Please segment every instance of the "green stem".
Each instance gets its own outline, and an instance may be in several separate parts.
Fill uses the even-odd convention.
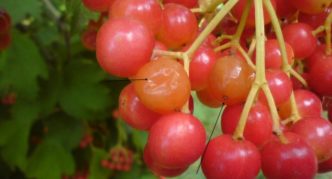
[[[243,139],[243,135],[244,133],[245,127],[250,110],[254,102],[254,101],[259,89],[259,85],[260,84],[254,83],[251,88],[245,103],[243,110],[242,110],[238,124],[233,135],[233,138],[238,139]]]
[[[159,50],[157,49],[153,51],[153,56],[167,56],[175,58],[182,59],[183,57],[183,52],[175,52],[169,51]]]
[[[284,72],[290,77],[290,72],[293,74],[295,74],[294,76],[304,83],[305,86],[306,84],[306,83],[304,79],[298,75],[296,75],[295,71],[290,69],[292,69],[288,62],[285,41],[283,36],[281,27],[279,23],[278,18],[270,0],[264,0],[264,4],[271,18],[272,25],[275,31],[276,36],[278,41],[280,50],[281,50],[282,60],[282,67]],[[291,105],[291,109],[293,116],[294,114],[293,118],[295,119],[299,118],[299,114],[297,106],[294,95],[292,92],[290,99]]]
[[[216,52],[224,50],[230,47],[231,47],[232,44],[229,42],[226,43],[220,46],[215,48],[214,51]]]
[[[313,35],[316,36],[320,33],[324,31],[325,31],[325,27],[326,26],[322,25],[318,27],[314,30],[312,32]]]
[[[256,40],[256,80],[258,80],[259,84],[264,84],[262,83],[266,82],[265,73],[265,30],[264,25],[263,10],[262,0],[254,0],[255,10],[255,24],[256,34],[255,32]]]
[[[222,8],[213,18],[193,43],[190,48],[186,51],[186,53],[189,57],[189,59],[204,41],[207,36],[211,33],[224,17],[234,6],[239,0],[228,0]]]
[[[247,54],[240,44],[237,44],[236,47],[238,50],[242,55],[245,59],[248,65],[254,70],[256,70],[256,68],[248,54]]]
[[[262,0],[254,0],[255,10],[256,40],[257,40],[256,53],[256,75],[255,80],[251,88],[242,112],[237,126],[235,131],[233,135],[234,138],[239,139],[243,138],[243,135],[248,115],[255,99],[258,91],[263,84],[266,83],[265,74],[265,60],[264,62],[265,56],[265,36],[264,23],[263,14],[263,9]]]
[[[253,57],[252,56],[255,50],[256,44],[256,39],[252,39],[252,40],[249,47],[248,54],[249,57]]]
[[[268,88],[268,84],[264,84],[262,87],[262,89],[267,99],[268,105],[271,112],[271,114],[273,122],[273,131],[278,135],[280,135],[282,132],[280,128],[280,122],[278,113],[275,102],[273,98],[273,96],[269,87]]]
[[[238,26],[235,35],[234,33],[234,37],[233,40],[239,43],[240,38],[243,32],[246,25],[247,20],[250,10],[250,8],[252,4],[252,0],[247,0],[244,10],[241,17],[240,22]]]
[[[183,55],[184,68],[189,78],[189,73],[190,61],[189,57],[185,52]],[[182,106],[181,112],[185,113],[190,114],[189,103],[189,99],[188,99],[183,107]]]

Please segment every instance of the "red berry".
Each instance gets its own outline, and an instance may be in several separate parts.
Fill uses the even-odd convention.
[[[313,179],[317,171],[317,160],[314,152],[310,146],[298,135],[293,133],[284,133],[287,142],[284,143],[274,138],[265,145],[263,147],[261,150],[262,164],[262,170],[265,176],[266,177],[272,179],[284,179],[288,178],[297,179]]]
[[[229,178],[231,176],[235,179],[249,179],[254,178],[258,175],[260,168],[260,157],[259,152],[255,145],[248,141],[244,140],[235,140],[229,135],[221,135],[211,140],[208,145],[205,153],[202,160],[202,169],[205,176],[209,179]]]
[[[121,117],[127,124],[136,129],[145,130],[149,130],[154,123],[158,120],[160,116],[161,115],[150,110],[142,104],[142,103],[138,97],[134,88],[134,83],[133,85],[132,83],[128,85],[121,91],[119,99],[119,109],[121,116]]]
[[[144,25],[140,22],[135,20],[124,18],[118,18],[116,19],[112,19],[104,23],[100,29],[97,35],[97,43],[96,47],[97,58],[100,65],[105,71],[112,75],[123,77],[129,77],[135,75],[141,67],[145,64],[150,61],[151,56],[154,45],[154,40],[151,31]]]
[[[164,168],[184,168],[191,164],[198,159],[203,152],[205,146],[206,136],[205,130],[203,124],[196,118],[192,114],[176,113],[171,113],[160,118],[152,127],[150,131],[147,144],[150,148],[150,154],[153,159],[155,163]]]
[[[300,120],[293,125],[291,129],[293,132],[298,134],[305,139],[308,143],[313,149],[316,154],[318,161],[321,162],[326,160],[332,157],[332,124],[328,121],[319,117],[308,117]]]

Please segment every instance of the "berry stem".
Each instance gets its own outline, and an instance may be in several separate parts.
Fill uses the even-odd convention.
[[[190,63],[190,59],[189,57],[185,52],[182,57],[183,59],[184,65],[184,69],[186,72],[189,78],[189,71]],[[181,112],[185,113],[190,114],[189,103],[189,98],[184,105],[181,110]]]
[[[248,65],[254,70],[256,70],[256,68],[248,54],[248,53],[245,52],[245,51],[239,43],[236,45],[236,47],[238,50],[242,55],[245,59]]]
[[[156,49],[153,51],[153,56],[169,56],[175,58],[182,59],[183,57],[183,52],[179,52],[167,51]]]
[[[60,19],[61,15],[61,14],[55,7],[50,0],[43,0],[44,3],[46,7],[50,12],[55,20],[58,21]]]
[[[325,22],[324,27],[325,25],[326,37],[326,53],[327,55],[331,55],[332,54],[331,39],[332,39],[331,34],[332,17],[332,11],[331,11],[328,16]]]
[[[237,126],[234,132],[233,137],[235,139],[243,139],[244,130],[245,128],[245,124],[246,124],[249,113],[252,106],[256,97],[256,95],[259,89],[259,85],[258,83],[254,83],[251,88],[247,98],[242,112]]]
[[[234,42],[239,43],[240,39],[241,36],[243,32],[246,25],[247,20],[250,10],[250,8],[252,4],[252,0],[247,0],[245,7],[243,12],[238,26],[236,32],[233,37],[233,41],[236,41]]]
[[[230,12],[230,11],[238,1],[239,0],[228,0],[221,9],[213,18],[199,35],[187,51],[185,53],[188,55],[189,59],[204,41],[206,38],[215,28],[228,12]]]
[[[312,33],[315,37],[316,36],[320,33],[325,31],[325,27],[326,26],[322,25],[318,27],[312,31]]]
[[[286,48],[285,41],[282,32],[281,27],[279,23],[278,18],[275,11],[274,10],[272,4],[269,0],[264,0],[264,4],[271,18],[272,25],[275,31],[276,36],[278,41],[280,50],[281,50],[282,62],[282,68],[285,73],[290,77],[290,73],[300,81],[306,86],[307,84],[305,80],[295,71],[291,67],[288,62]],[[294,121],[300,118],[295,98],[293,91],[290,97],[292,118],[294,119]]]
[[[252,39],[252,40],[249,47],[248,53],[247,53],[249,57],[252,57],[253,54],[256,46],[256,39]]]
[[[233,135],[234,138],[238,139],[242,139],[248,115],[255,99],[258,92],[258,91],[263,84],[266,83],[265,74],[265,35],[264,23],[263,14],[263,9],[262,0],[254,0],[255,10],[255,18],[256,38],[257,42],[256,49],[256,75],[255,80],[251,88],[246,101],[242,112],[237,126]]]
[[[224,44],[215,48],[214,51],[216,52],[224,50],[230,47],[231,47],[232,44],[229,42],[228,42]]]

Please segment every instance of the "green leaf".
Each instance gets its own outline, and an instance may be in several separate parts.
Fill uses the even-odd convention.
[[[108,155],[109,154],[105,151],[101,149],[95,148],[93,146],[92,151],[92,158],[90,164],[89,175],[89,179],[105,179],[109,178],[110,174],[110,170],[108,170],[102,167],[101,164],[101,160],[106,159]]]
[[[102,85],[101,81],[105,79],[106,75],[100,68],[97,64],[87,60],[82,60],[78,61],[73,61],[67,65],[65,69],[63,86],[61,90],[60,97],[60,104],[66,113],[74,117],[81,118],[86,118],[91,119],[95,118],[105,112],[109,105],[110,101],[109,92],[106,86]]]
[[[13,107],[12,112],[12,119],[3,121],[0,125],[0,143],[1,149],[0,151],[2,156],[9,166],[12,167],[17,166],[23,170],[26,166],[26,157],[28,152],[29,144],[29,137],[30,129],[33,123],[37,119],[40,108],[38,104],[26,101],[19,100]]]
[[[28,15],[33,17],[36,18],[40,18],[41,16],[41,9],[42,5],[40,0],[0,0],[0,8],[3,8],[7,10],[11,16],[13,23],[15,23],[15,24],[19,22]]]
[[[17,166],[23,170],[26,166],[26,156],[28,152],[29,142],[30,125],[28,125],[25,123],[21,121],[10,121],[5,127],[11,127],[10,130],[13,130],[10,136],[6,142],[1,148],[1,154],[3,158],[7,163],[8,165],[12,167]]]
[[[131,172],[117,172],[115,176],[114,177],[114,178],[119,179],[130,179],[137,178],[137,176],[141,176],[142,175],[142,171],[140,166],[138,165],[136,164],[138,163],[133,163],[133,165],[130,171]]]
[[[82,122],[65,115],[57,114],[57,115],[50,117],[49,118],[46,122],[46,126],[48,127],[48,132],[46,136],[45,135],[46,140],[51,140],[57,143],[62,145],[65,149],[69,151],[76,147],[79,143],[83,135],[84,129],[83,131],[83,126]]]
[[[147,143],[148,133],[146,132],[133,129],[132,136],[132,142],[139,151],[143,151],[146,144]]]
[[[2,90],[10,88],[10,89],[17,93],[18,97],[23,97],[27,99],[35,99],[37,96],[39,88],[38,83],[38,77],[47,78],[47,70],[46,65],[43,60],[37,48],[33,42],[26,36],[14,31],[12,35],[13,39],[10,47],[7,52],[7,56],[5,64],[1,65],[0,74],[0,89]]]
[[[74,173],[75,169],[75,163],[73,158],[69,151],[65,150],[60,144],[55,143],[52,141],[45,141],[39,145],[28,161],[28,166],[26,171],[26,175],[31,178],[42,179],[60,179],[63,174],[70,175]]]
[[[209,136],[211,133],[215,123],[218,117],[219,111],[220,113],[220,108],[212,108],[208,107],[200,102],[197,97],[196,93],[192,94],[194,101],[194,116],[196,116],[204,125],[207,132],[207,136]],[[221,126],[219,125],[217,125],[215,130],[213,136],[217,136],[221,134]],[[219,120],[218,124],[220,124],[220,117],[218,120]]]

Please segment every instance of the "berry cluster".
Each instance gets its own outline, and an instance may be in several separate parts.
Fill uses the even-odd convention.
[[[109,158],[101,161],[101,165],[105,168],[112,170],[125,171],[130,171],[133,163],[133,155],[132,151],[122,147],[115,147],[111,149],[109,153]]]
[[[93,136],[90,134],[85,134],[81,140],[79,144],[79,147],[83,149],[85,148],[93,142]]]
[[[9,13],[2,9],[0,9],[0,51],[1,51],[5,49],[10,45],[11,39],[10,29],[11,27],[11,19]]]
[[[119,98],[119,111],[122,119],[133,128],[148,131],[149,135],[143,157],[146,164],[156,175],[169,177],[179,175],[201,156],[203,174],[208,178],[255,178],[261,169],[267,178],[313,178],[317,172],[332,171],[332,124],[322,117],[322,99],[332,97],[332,54],[331,35],[332,13],[331,0],[294,0],[289,3],[285,0],[166,0],[162,2],[155,0],[102,0],[96,1],[82,0],[88,9],[108,14],[108,19],[101,25],[96,37],[96,55],[101,68],[111,75],[132,80],[122,91]],[[189,103],[192,90],[196,92],[198,99],[204,104],[212,108],[222,107],[224,111],[221,117],[221,127],[224,133],[206,143],[206,132],[202,123],[190,111]],[[111,168],[108,161],[103,161],[102,165]],[[325,110],[331,111],[331,104]]]
[[[1,100],[1,102],[3,105],[7,105],[8,106],[12,105],[16,103],[16,93],[8,93],[8,94],[4,96]]]

